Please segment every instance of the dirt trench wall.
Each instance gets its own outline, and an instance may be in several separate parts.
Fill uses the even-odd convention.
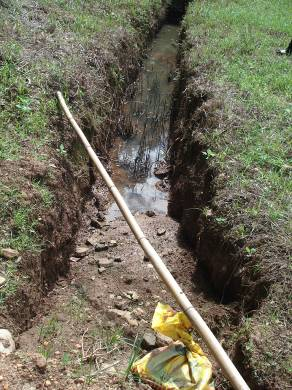
[[[169,214],[176,219],[180,220],[183,233],[194,248],[202,268],[206,272],[206,276],[219,301],[227,303],[233,301],[242,301],[246,310],[253,310],[257,308],[260,302],[267,294],[267,283],[264,278],[256,277],[250,272],[249,259],[243,254],[244,241],[233,237],[230,233],[230,226],[223,224],[220,218],[223,210],[222,206],[223,202],[228,203],[228,197],[232,202],[232,195],[225,194],[224,185],[226,176],[215,167],[208,157],[207,152],[209,146],[205,138],[206,132],[211,132],[218,124],[222,103],[214,95],[207,83],[203,86],[202,81],[196,74],[194,70],[189,69],[185,60],[182,56],[179,62],[180,78],[175,88],[170,130],[170,161],[173,168],[170,178],[171,185],[169,207]]]

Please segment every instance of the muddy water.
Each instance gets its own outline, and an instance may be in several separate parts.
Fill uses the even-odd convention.
[[[144,62],[140,76],[136,83],[134,96],[125,104],[124,110],[126,119],[121,126],[121,133],[129,131],[131,135],[125,139],[117,139],[114,151],[114,164],[112,177],[132,212],[141,212],[152,210],[159,214],[166,214],[168,200],[167,181],[161,182],[154,174],[154,169],[166,159],[170,111],[176,61],[178,34],[179,28],[174,25],[164,25],[158,34],[152,45],[147,57]],[[109,221],[121,215],[114,202],[108,210]]]

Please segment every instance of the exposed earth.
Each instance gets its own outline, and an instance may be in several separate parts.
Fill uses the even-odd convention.
[[[83,219],[84,227],[78,237],[77,251],[71,258],[70,273],[67,278],[59,278],[54,290],[40,302],[42,313],[31,321],[31,328],[20,335],[17,341],[18,348],[16,353],[7,357],[0,362],[3,389],[76,389],[81,388],[108,389],[149,388],[145,385],[131,384],[131,377],[126,380],[125,375],[134,349],[133,345],[143,339],[143,335],[151,330],[151,319],[158,302],[168,303],[174,308],[178,309],[169,292],[167,292],[152,266],[144,256],[142,251],[124,220],[118,219],[111,222],[103,221],[97,216],[103,217],[90,202]],[[142,229],[184,290],[203,316],[208,316],[209,324],[219,339],[223,342],[232,322],[236,320],[236,305],[226,306],[216,302],[208,288],[208,284],[196,266],[192,251],[186,245],[180,236],[179,224],[167,216],[142,214],[135,216]],[[44,356],[48,359],[42,369],[42,361]],[[143,344],[136,354],[143,354]],[[79,359],[84,353],[84,360],[81,364]],[[93,354],[93,348],[100,348]],[[220,382],[220,375],[217,379],[218,386]]]

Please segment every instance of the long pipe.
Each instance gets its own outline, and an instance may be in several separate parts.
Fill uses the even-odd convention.
[[[74,119],[66,104],[61,92],[58,91],[57,94],[60,104],[71,124],[80,138],[94,164],[97,168],[99,173],[105,182],[125,219],[143,250],[164,283],[177,302],[207,345],[210,351],[226,376],[236,390],[249,390],[248,386],[214,335],[205,322],[186,296],[176,281],[155,250],[144,235],[140,227],[129,209],[127,205],[91,146],[83,132]]]

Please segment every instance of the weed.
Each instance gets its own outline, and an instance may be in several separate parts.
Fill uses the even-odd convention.
[[[126,379],[128,378],[131,372],[132,367],[135,362],[136,361],[137,361],[141,353],[141,344],[142,340],[139,336],[138,333],[135,338],[134,342],[132,346],[132,351],[128,361],[128,363],[124,374]]]
[[[46,186],[40,181],[34,181],[33,184],[34,188],[40,193],[43,204],[47,207],[53,206],[52,205],[54,200],[54,196]]]
[[[60,144],[59,148],[57,149],[60,155],[63,156],[67,156],[67,152],[63,144]]]
[[[256,252],[256,248],[248,247],[248,246],[244,248],[244,250],[248,257],[249,255],[249,257],[255,254]]]
[[[40,341],[49,340],[55,337],[59,333],[60,329],[60,324],[56,317],[54,316],[52,316],[44,323],[40,326],[39,331],[39,337]]]
[[[216,153],[210,149],[206,149],[208,150],[201,153],[205,156],[205,157],[207,160],[211,158],[216,156]]]
[[[85,312],[86,302],[84,298],[84,297],[79,294],[78,296],[73,296],[71,300],[67,306],[66,309],[70,315],[70,317],[74,319],[75,321],[82,322],[86,321],[87,317],[86,310]]]
[[[17,267],[15,263],[11,261],[12,262],[7,262],[5,269],[5,277],[6,281],[4,285],[0,288],[0,307],[4,304],[6,299],[10,296],[14,294],[19,286],[21,279],[17,272]]]

